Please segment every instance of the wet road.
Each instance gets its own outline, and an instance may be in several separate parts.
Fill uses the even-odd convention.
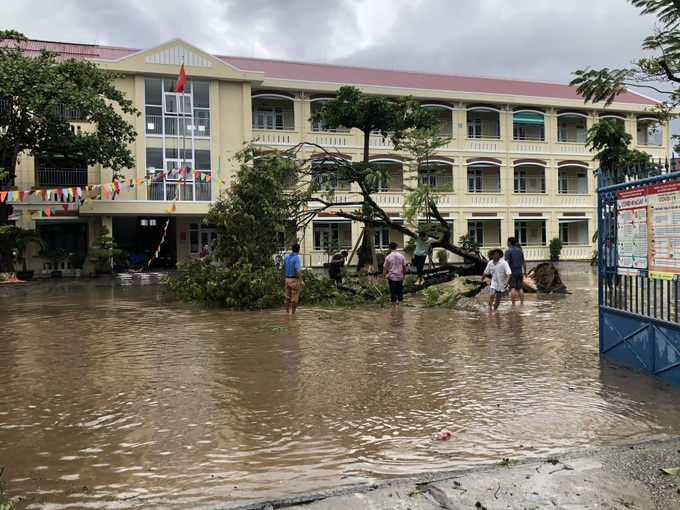
[[[280,311],[239,313],[176,304],[163,286],[94,287],[45,291],[3,299],[0,358],[3,367],[0,406],[0,465],[6,465],[4,479],[10,496],[23,496],[18,508],[134,508],[140,506],[198,508],[219,503],[265,499],[417,473],[485,464],[507,457],[542,456],[591,447],[629,443],[677,435],[680,430],[680,390],[600,360],[597,342],[597,277],[589,266],[564,264],[562,278],[572,295],[530,295],[522,309],[503,302],[498,312],[488,313],[483,294],[475,307],[459,310],[406,307],[399,309],[334,309],[302,307],[295,319]],[[429,435],[444,427],[454,434],[449,442],[432,441]]]

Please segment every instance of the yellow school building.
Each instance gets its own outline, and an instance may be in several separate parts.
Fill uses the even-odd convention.
[[[233,156],[248,140],[267,149],[286,150],[306,141],[338,154],[349,162],[363,159],[363,135],[357,130],[328,130],[308,119],[342,85],[354,85],[366,93],[390,97],[413,96],[424,108],[437,109],[448,143],[437,151],[438,172],[417,177],[434,185],[449,184],[452,190],[439,198],[439,211],[453,224],[453,240],[470,233],[485,250],[504,246],[508,236],[516,236],[529,262],[549,259],[548,241],[557,236],[564,242],[560,259],[588,260],[595,246],[591,239],[597,228],[595,163],[585,144],[585,131],[601,119],[616,119],[633,137],[633,147],[660,159],[670,155],[668,126],[658,124],[648,111],[656,101],[631,91],[623,94],[607,109],[601,104],[584,103],[572,87],[562,84],[212,55],[178,38],[152,48],[140,49],[31,40],[22,44],[27,55],[46,48],[68,57],[91,60],[103,68],[125,75],[115,83],[142,114],[128,119],[139,134],[132,148],[137,166],[124,171],[124,181],[114,185],[111,169],[84,165],[67,157],[46,159],[21,155],[14,190],[36,191],[13,202],[16,225],[37,229],[47,242],[70,252],[87,250],[103,224],[109,228],[120,247],[139,254],[153,254],[164,235],[160,258],[168,266],[199,253],[203,244],[216,237],[216,230],[202,223],[206,213],[235,172]],[[304,266],[319,267],[328,259],[323,250],[323,234],[330,231],[344,248],[352,249],[363,226],[329,215],[319,215],[299,237]],[[407,179],[400,155],[378,134],[370,136],[370,161],[388,166],[392,179],[378,185],[374,198],[392,216],[400,218],[405,196],[403,181]],[[358,189],[335,181],[318,148],[311,145],[301,150],[300,157],[319,160],[315,172],[341,203],[359,199]],[[391,240],[403,247],[406,240],[401,233],[376,228],[376,245],[385,250]],[[47,273],[52,267],[29,249],[28,268]],[[184,94],[173,92],[182,62],[188,75]],[[79,120],[77,111],[65,111],[76,130],[87,131],[91,127]],[[176,170],[184,164],[195,171],[183,176]],[[59,269],[70,271],[68,260]],[[109,184],[90,191],[86,187]],[[178,200],[173,202],[180,181]]]

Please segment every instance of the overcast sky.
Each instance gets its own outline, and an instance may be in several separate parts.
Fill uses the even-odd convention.
[[[654,30],[655,16],[639,16],[639,11],[624,0],[203,0],[190,2],[182,0],[9,0],[3,4],[0,27],[18,29],[30,38],[71,42],[121,46],[145,49],[179,37],[207,52],[215,54],[341,64],[397,69],[560,82],[571,81],[571,72],[589,66],[598,67],[627,67],[632,59],[642,56],[641,41]]]

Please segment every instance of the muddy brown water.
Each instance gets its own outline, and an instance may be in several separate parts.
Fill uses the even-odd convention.
[[[597,274],[588,266],[563,264],[562,277],[572,295],[530,295],[522,309],[503,302],[498,312],[487,313],[484,294],[475,308],[452,310],[406,307],[397,310],[366,307],[360,309],[302,308],[294,320],[281,310],[241,313],[176,304],[160,285],[107,286],[86,285],[2,297],[0,412],[0,459],[9,496],[22,498],[18,508],[194,508],[279,497],[382,479],[486,464],[506,458],[533,457],[672,436],[680,432],[680,389],[601,360],[597,350]],[[430,434],[445,427],[454,434],[450,441],[433,441]]]

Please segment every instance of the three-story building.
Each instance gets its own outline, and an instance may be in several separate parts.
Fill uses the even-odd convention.
[[[633,135],[634,147],[658,158],[669,154],[669,127],[658,124],[647,111],[656,101],[634,92],[625,92],[608,109],[599,104],[585,104],[573,87],[563,84],[425,73],[211,55],[179,39],[147,50],[38,41],[23,43],[27,53],[45,47],[71,57],[93,60],[102,67],[125,75],[115,83],[143,114],[128,119],[139,133],[133,148],[137,166],[125,172],[124,181],[114,185],[110,168],[88,167],[71,157],[21,157],[16,189],[38,191],[13,204],[18,224],[37,228],[46,240],[69,251],[87,249],[102,224],[108,226],[119,245],[131,251],[153,253],[164,236],[163,256],[174,261],[197,255],[204,244],[216,236],[216,230],[201,223],[210,206],[234,174],[233,156],[248,140],[267,148],[287,149],[306,141],[338,154],[352,162],[363,158],[363,135],[356,130],[328,130],[308,118],[343,85],[355,85],[365,93],[396,97],[411,95],[425,108],[436,109],[442,122],[442,134],[451,140],[436,153],[437,172],[419,172],[417,179],[435,185],[449,184],[450,190],[439,198],[439,210],[453,225],[453,240],[470,233],[484,249],[502,246],[507,236],[516,235],[528,260],[548,260],[548,240],[558,236],[564,243],[562,259],[588,259],[593,249],[592,236],[596,229],[595,163],[585,144],[585,131],[601,119],[616,119]],[[392,179],[376,186],[375,201],[397,219],[403,211],[405,179],[414,180],[389,142],[376,133],[370,139],[370,161],[388,166]],[[350,249],[363,227],[327,214],[318,216],[306,231],[298,233],[305,265],[320,266],[328,259],[323,250],[324,235],[333,235],[341,246]],[[313,160],[318,157],[313,176],[334,190],[339,203],[356,201],[359,193],[351,186],[338,181],[318,150],[309,145],[299,155]],[[376,245],[385,249],[391,240],[404,247],[404,235],[386,229],[376,229]],[[174,93],[178,71],[183,62],[188,79],[183,93]],[[74,129],[86,131],[90,127],[69,110]],[[35,270],[44,261],[29,256],[29,263]],[[85,186],[105,185],[88,191]],[[194,170],[182,174],[184,165]]]

